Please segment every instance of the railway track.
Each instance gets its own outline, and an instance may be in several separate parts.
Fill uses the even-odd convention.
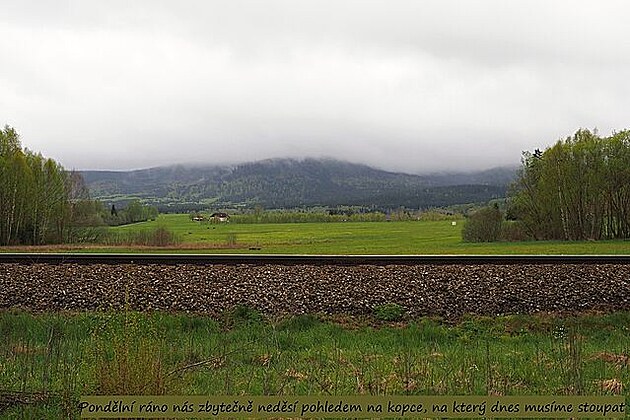
[[[401,306],[409,317],[438,316],[447,319],[458,319],[465,314],[493,315],[543,312],[630,311],[630,256],[523,255],[403,256],[378,255],[366,256],[243,255],[129,254],[64,254],[0,254],[0,310],[18,308],[33,311],[79,311],[132,309],[142,311],[193,312],[218,316],[237,305],[252,307],[271,317],[311,313],[350,315],[370,315],[378,305],[393,303]]]
[[[291,255],[269,254],[265,255],[253,254],[153,254],[149,253],[125,254],[82,253],[0,253],[0,263],[42,264],[150,264],[172,265],[183,264],[214,265],[264,264],[281,265],[344,265],[348,266],[365,265],[383,266],[388,265],[489,265],[531,265],[552,264],[556,265],[579,264],[605,264],[626,265],[630,264],[630,255]]]

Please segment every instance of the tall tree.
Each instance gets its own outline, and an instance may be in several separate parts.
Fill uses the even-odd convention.
[[[531,237],[537,239],[553,239],[576,240],[630,237],[630,136],[627,130],[604,139],[589,130],[578,130],[573,136],[557,143],[541,153],[524,153],[521,171],[510,195],[510,213],[516,214]]]
[[[41,155],[22,148],[18,134],[15,129],[5,126],[0,132],[0,245],[13,244],[41,244],[47,242],[61,242],[67,238],[71,212],[71,187],[70,176],[61,165],[51,159],[46,159]]]
[[[14,242],[20,234],[24,215],[24,207],[30,179],[26,162],[26,158],[22,150],[17,132],[9,126],[5,126],[5,128],[0,130],[0,244],[8,244]]]

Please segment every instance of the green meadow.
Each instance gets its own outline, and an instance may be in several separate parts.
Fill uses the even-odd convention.
[[[457,220],[454,227],[451,220],[433,221],[349,222],[251,224],[192,222],[187,214],[166,214],[159,216],[157,220],[110,228],[111,232],[122,235],[134,232],[150,231],[162,226],[174,232],[179,241],[178,246],[164,247],[163,251],[205,253],[317,254],[489,254],[630,254],[630,241],[578,241],[574,242],[554,241],[503,242],[483,243],[467,243],[462,241],[461,232],[465,220]],[[99,247],[86,249],[93,251],[135,251],[129,247],[115,248]]]
[[[626,312],[575,317],[557,317],[547,315],[465,319],[453,326],[435,319],[422,319],[407,324],[382,322],[377,320],[338,319],[333,323],[310,315],[278,320],[263,319],[257,312],[244,307],[238,307],[219,320],[189,315],[122,313],[50,314],[34,315],[18,312],[0,312],[0,329],[4,342],[0,349],[0,402],[12,392],[21,397],[32,396],[32,402],[0,408],[1,418],[75,418],[79,395],[503,395],[626,395],[630,377],[628,356],[630,349],[630,314]]]

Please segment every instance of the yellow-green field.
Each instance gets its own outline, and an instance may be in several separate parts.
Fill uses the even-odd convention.
[[[490,254],[559,255],[606,254],[615,255],[630,254],[630,240],[596,241],[544,241],[469,243],[462,241],[461,232],[466,220],[451,220],[429,221],[355,222],[283,223],[250,224],[195,222],[186,214],[163,214],[157,220],[107,228],[109,240],[100,243],[39,246],[1,247],[0,252],[120,252],[219,253],[281,254],[398,255],[439,255]],[[177,241],[176,245],[160,246],[128,245],[138,243],[124,239],[139,233],[149,234],[160,226],[175,234]],[[119,238],[115,242],[110,238]]]
[[[348,222],[330,223],[237,224],[233,223],[203,223],[191,221],[188,215],[166,214],[159,217],[156,221],[111,228],[115,232],[127,232],[154,229],[160,225],[176,233],[181,242],[175,251],[227,253],[334,254],[626,254],[630,253],[630,241],[570,242],[550,241],[476,243],[464,243],[461,238],[461,230],[465,220],[458,220],[454,227],[451,220],[437,221]]]

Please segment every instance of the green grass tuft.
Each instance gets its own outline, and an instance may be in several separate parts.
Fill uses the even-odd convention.
[[[390,322],[402,320],[404,315],[405,311],[403,307],[395,303],[389,303],[381,305],[374,307],[374,314],[375,318],[381,321],[386,321]]]

